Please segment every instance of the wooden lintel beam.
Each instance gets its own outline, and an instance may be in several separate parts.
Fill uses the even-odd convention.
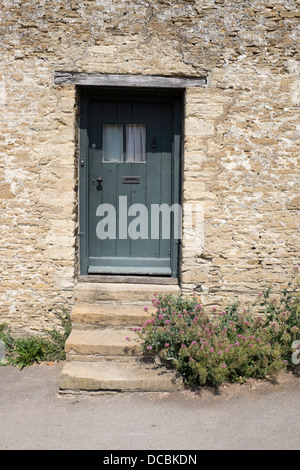
[[[177,88],[202,87],[206,85],[207,81],[206,77],[172,77],[162,76],[140,75],[128,75],[108,74],[92,73],[70,72],[58,72],[60,71],[54,73],[54,83],[58,85],[67,84],[86,86],[112,86],[131,87],[164,88]]]

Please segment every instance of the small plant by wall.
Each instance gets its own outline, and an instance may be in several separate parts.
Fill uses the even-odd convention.
[[[0,340],[4,342],[7,354],[6,364],[18,366],[21,369],[36,362],[45,361],[59,361],[65,359],[65,352],[64,348],[65,342],[71,331],[71,321],[69,313],[64,310],[62,310],[55,313],[56,317],[61,321],[61,329],[54,328],[51,330],[45,330],[45,334],[42,336],[31,336],[24,338],[13,338],[10,328],[5,324],[0,324]]]

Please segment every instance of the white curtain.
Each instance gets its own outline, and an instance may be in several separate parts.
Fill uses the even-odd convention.
[[[146,125],[142,124],[131,124],[126,126],[126,161],[133,162],[141,162],[146,160]]]

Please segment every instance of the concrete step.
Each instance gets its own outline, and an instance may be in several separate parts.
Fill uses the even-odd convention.
[[[175,295],[180,292],[178,285],[167,285],[145,284],[100,283],[86,282],[81,282],[76,285],[74,291],[74,298],[76,302],[91,303],[89,304],[100,302],[112,302],[122,304],[128,304],[128,303],[145,305],[149,306],[154,293],[161,295],[165,295],[170,294]]]
[[[59,389],[60,393],[88,392],[115,391],[128,391],[132,392],[139,391],[143,391],[160,392],[181,390],[183,386],[182,380],[174,371],[170,371],[164,367],[155,365],[141,364],[134,363],[102,362],[97,363],[89,362],[70,362],[65,364],[60,379]]]
[[[140,326],[144,324],[146,320],[150,318],[152,313],[156,310],[150,307],[148,312],[145,312],[142,305],[126,304],[128,305],[110,304],[102,303],[92,304],[80,302],[76,302],[71,313],[71,318],[74,328],[103,328],[109,326],[129,327]]]
[[[67,360],[76,360],[79,356],[81,361],[83,357],[93,357],[93,360],[101,360],[107,356],[117,356],[119,359],[123,357],[142,357],[141,341],[137,334],[130,329],[122,328],[123,329],[105,328],[106,329],[79,330],[73,329],[65,344],[65,349],[67,357]],[[126,336],[131,339],[127,341]]]

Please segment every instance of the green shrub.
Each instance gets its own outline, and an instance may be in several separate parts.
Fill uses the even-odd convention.
[[[274,375],[291,363],[293,340],[300,339],[300,308],[299,283],[293,279],[280,295],[278,299],[271,298],[269,289],[259,294],[258,299],[247,309],[243,308],[237,303],[229,305],[224,311],[217,313],[214,309],[208,314],[195,298],[186,299],[181,296],[175,297],[169,296],[152,298],[152,302],[157,314],[150,318],[138,333],[143,341],[143,348],[145,353],[157,354],[180,372],[187,384],[208,384],[217,385],[225,381],[243,381],[248,378],[255,377],[263,378],[270,375]],[[257,312],[258,307],[260,311],[260,316]]]
[[[69,313],[64,309],[60,312],[56,312],[55,315],[60,320],[61,326],[60,331],[56,328],[49,330],[44,330],[44,337],[36,336],[31,336],[24,338],[13,339],[9,329],[6,324],[0,324],[0,339],[5,343],[8,353],[7,363],[17,366],[21,369],[34,363],[34,362],[47,361],[57,361],[64,360],[66,356],[64,346],[67,339],[71,331],[71,321]]]
[[[61,322],[62,331],[60,331],[55,328],[50,330],[44,332],[51,338],[47,342],[45,350],[44,360],[55,361],[64,360],[66,357],[64,346],[67,339],[71,331],[71,321],[69,313],[63,309],[62,311],[54,313]]]
[[[32,364],[32,363],[41,361],[45,356],[46,341],[40,337],[31,336],[30,337],[18,339],[15,340],[15,347],[13,356],[9,359],[9,363],[17,366],[21,369]]]
[[[2,324],[0,324],[0,341],[1,339],[4,343],[8,352],[12,351],[14,346],[14,340],[11,334],[11,330],[10,327],[6,326],[8,325],[4,323]]]
[[[254,304],[259,306],[263,310],[264,320],[265,318],[264,326],[271,332],[272,340],[271,338],[272,343],[278,343],[282,345],[285,357],[285,360],[289,360],[291,356],[291,345],[294,340],[300,339],[300,303],[299,280],[298,278],[294,278],[288,283],[288,287],[283,290],[278,297],[271,296],[271,289],[269,288],[260,293],[258,301]]]

